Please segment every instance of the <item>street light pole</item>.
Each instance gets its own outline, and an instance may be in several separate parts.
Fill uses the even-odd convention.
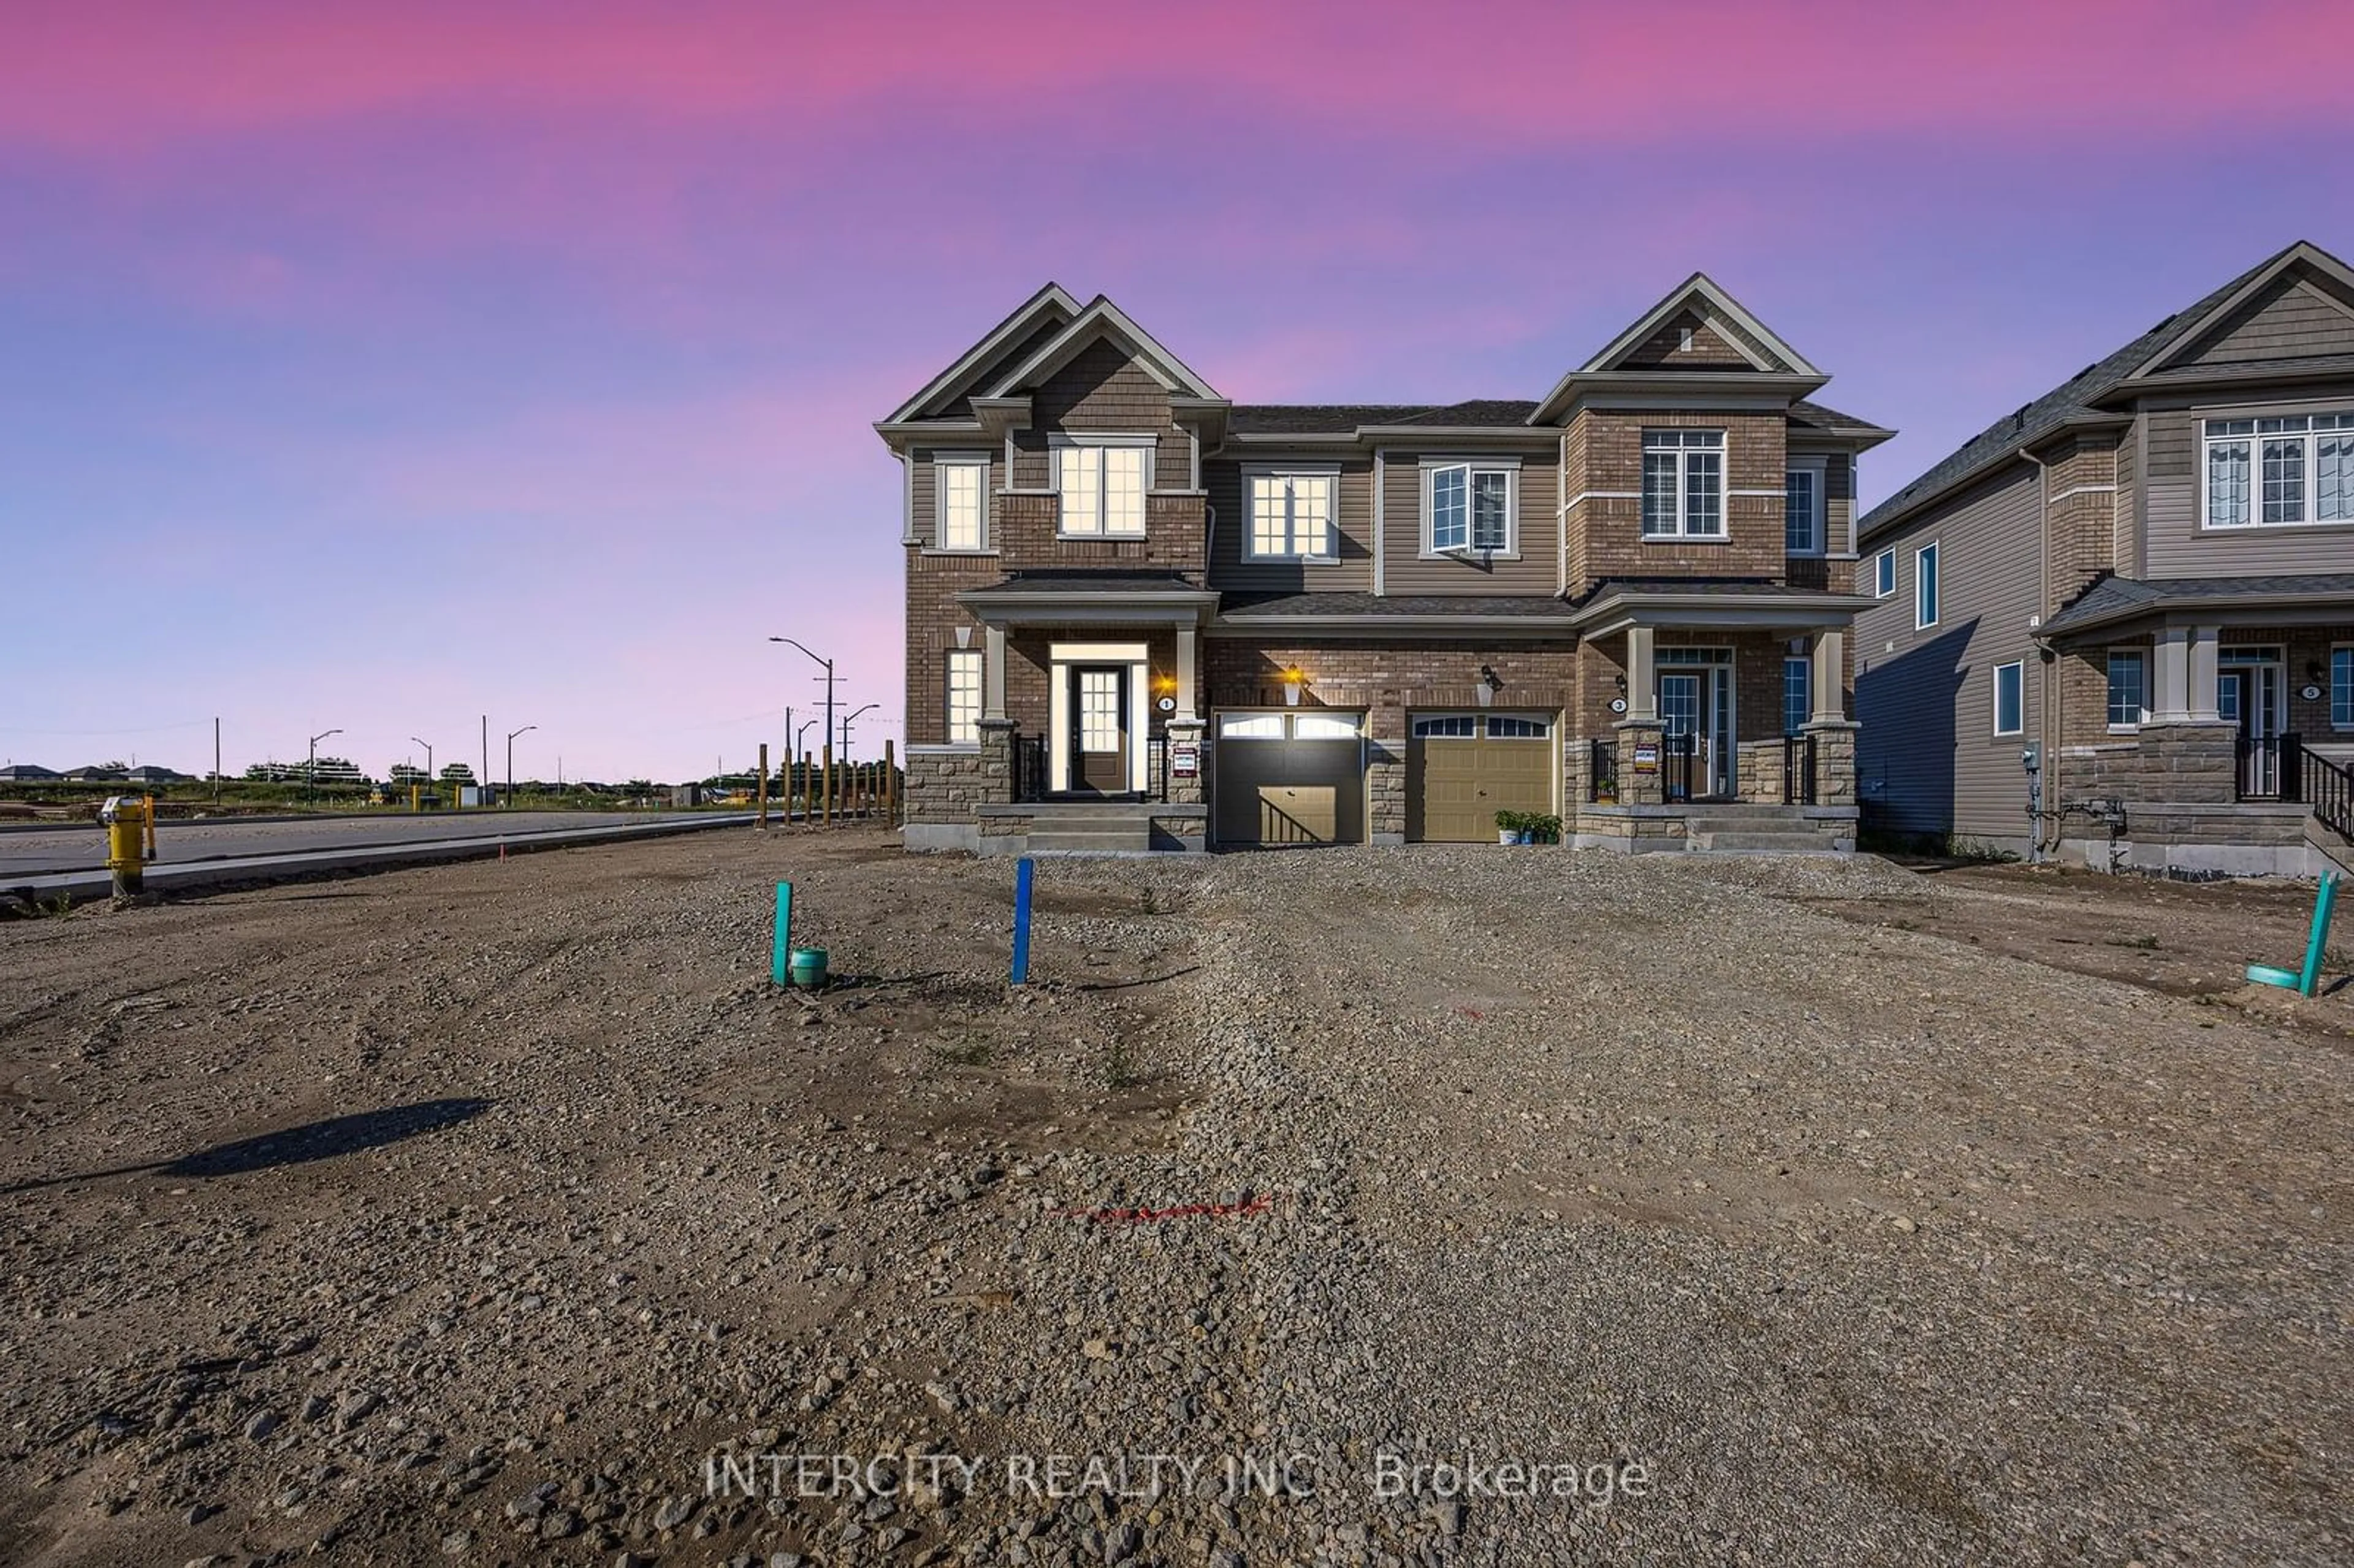
[[[342,733],[339,728],[333,728],[328,731],[311,736],[309,744],[309,759],[306,765],[306,803],[316,804],[315,784],[316,745],[319,740]]]
[[[835,674],[833,661],[818,655],[792,638],[771,635],[769,641],[790,644],[823,667],[826,689],[825,726],[822,733],[824,742],[823,820],[830,824],[833,810],[832,732]]]
[[[876,703],[869,703],[843,717],[841,723],[841,755],[846,772],[854,781],[856,776],[850,761],[851,753],[850,739],[852,725],[858,716],[880,705]],[[854,791],[863,801],[863,791]]]
[[[433,782],[434,777],[434,749],[432,744],[412,736],[412,742],[427,749],[429,760],[427,772],[428,783]]]
[[[502,802],[503,807],[511,807],[514,784],[513,756],[513,742],[520,735],[535,730],[536,725],[528,725],[507,734],[506,740],[506,793]]]

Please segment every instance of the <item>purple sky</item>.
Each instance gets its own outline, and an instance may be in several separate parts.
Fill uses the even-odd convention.
[[[1698,267],[1836,376],[1823,400],[1904,432],[1864,461],[1867,498],[1886,493],[1968,434],[2295,238],[2354,255],[2353,8],[2338,0],[2275,4],[1291,5],[796,6],[786,5],[10,3],[0,24],[0,573],[11,625],[0,676],[0,758],[63,767],[118,756],[203,770],[217,714],[229,764],[299,756],[313,730],[376,775],[431,739],[444,762],[525,723],[518,774],[682,777],[739,765],[820,694],[808,662],[763,639],[785,631],[837,658],[863,755],[900,732],[898,468],[867,428],[1046,279],[1115,300],[1236,400],[1532,398]]]

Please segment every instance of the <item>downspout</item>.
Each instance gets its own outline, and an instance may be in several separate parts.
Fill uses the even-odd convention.
[[[2049,465],[2022,445],[2016,453],[2038,470],[2038,608],[2031,641],[2038,652],[2038,740],[2041,800],[2031,804],[2030,864],[2042,863],[2047,821],[2057,823],[2061,813],[2058,807],[2059,705],[2054,695],[2056,656],[2045,644],[2041,630],[2052,613],[2052,594],[2051,530],[2049,510]]]

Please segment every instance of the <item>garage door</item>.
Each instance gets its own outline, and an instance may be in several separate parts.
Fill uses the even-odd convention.
[[[1551,716],[1475,714],[1417,714],[1411,720],[1407,777],[1408,839],[1419,842],[1493,842],[1497,830],[1494,819],[1500,809],[1547,814],[1555,810],[1556,750]]]
[[[1363,842],[1365,838],[1362,715],[1327,711],[1312,713],[1228,713],[1218,715],[1214,750],[1215,766],[1214,809],[1216,842],[1223,847],[1267,846]]]

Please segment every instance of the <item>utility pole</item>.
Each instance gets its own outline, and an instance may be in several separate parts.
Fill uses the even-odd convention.
[[[847,770],[850,767],[849,760],[851,754],[850,741],[852,726],[860,715],[879,706],[879,703],[870,703],[843,716],[841,726],[842,734],[841,755]]]
[[[823,821],[830,824],[832,819],[834,798],[832,727],[833,718],[835,673],[833,661],[820,656],[791,638],[772,635],[769,641],[792,645],[823,667],[826,688],[825,727],[821,733],[824,742]]]
[[[479,777],[481,786],[487,789],[488,770],[488,738],[487,714],[482,715],[482,772]]]
[[[791,804],[793,746],[793,709],[790,705],[785,707],[783,799],[785,823],[790,828],[792,820]]]
[[[314,804],[316,800],[315,789],[316,746],[318,741],[341,733],[339,727],[312,736],[309,743],[309,760],[306,766],[306,796],[308,803]]]
[[[220,721],[217,715],[213,722],[215,744],[215,767],[213,770],[213,780],[212,799],[215,805],[219,803],[221,765]]]
[[[530,725],[510,733],[506,736],[506,778],[505,795],[501,803],[503,808],[511,807],[514,785],[513,755],[513,742],[518,736],[536,729],[536,725]]]

